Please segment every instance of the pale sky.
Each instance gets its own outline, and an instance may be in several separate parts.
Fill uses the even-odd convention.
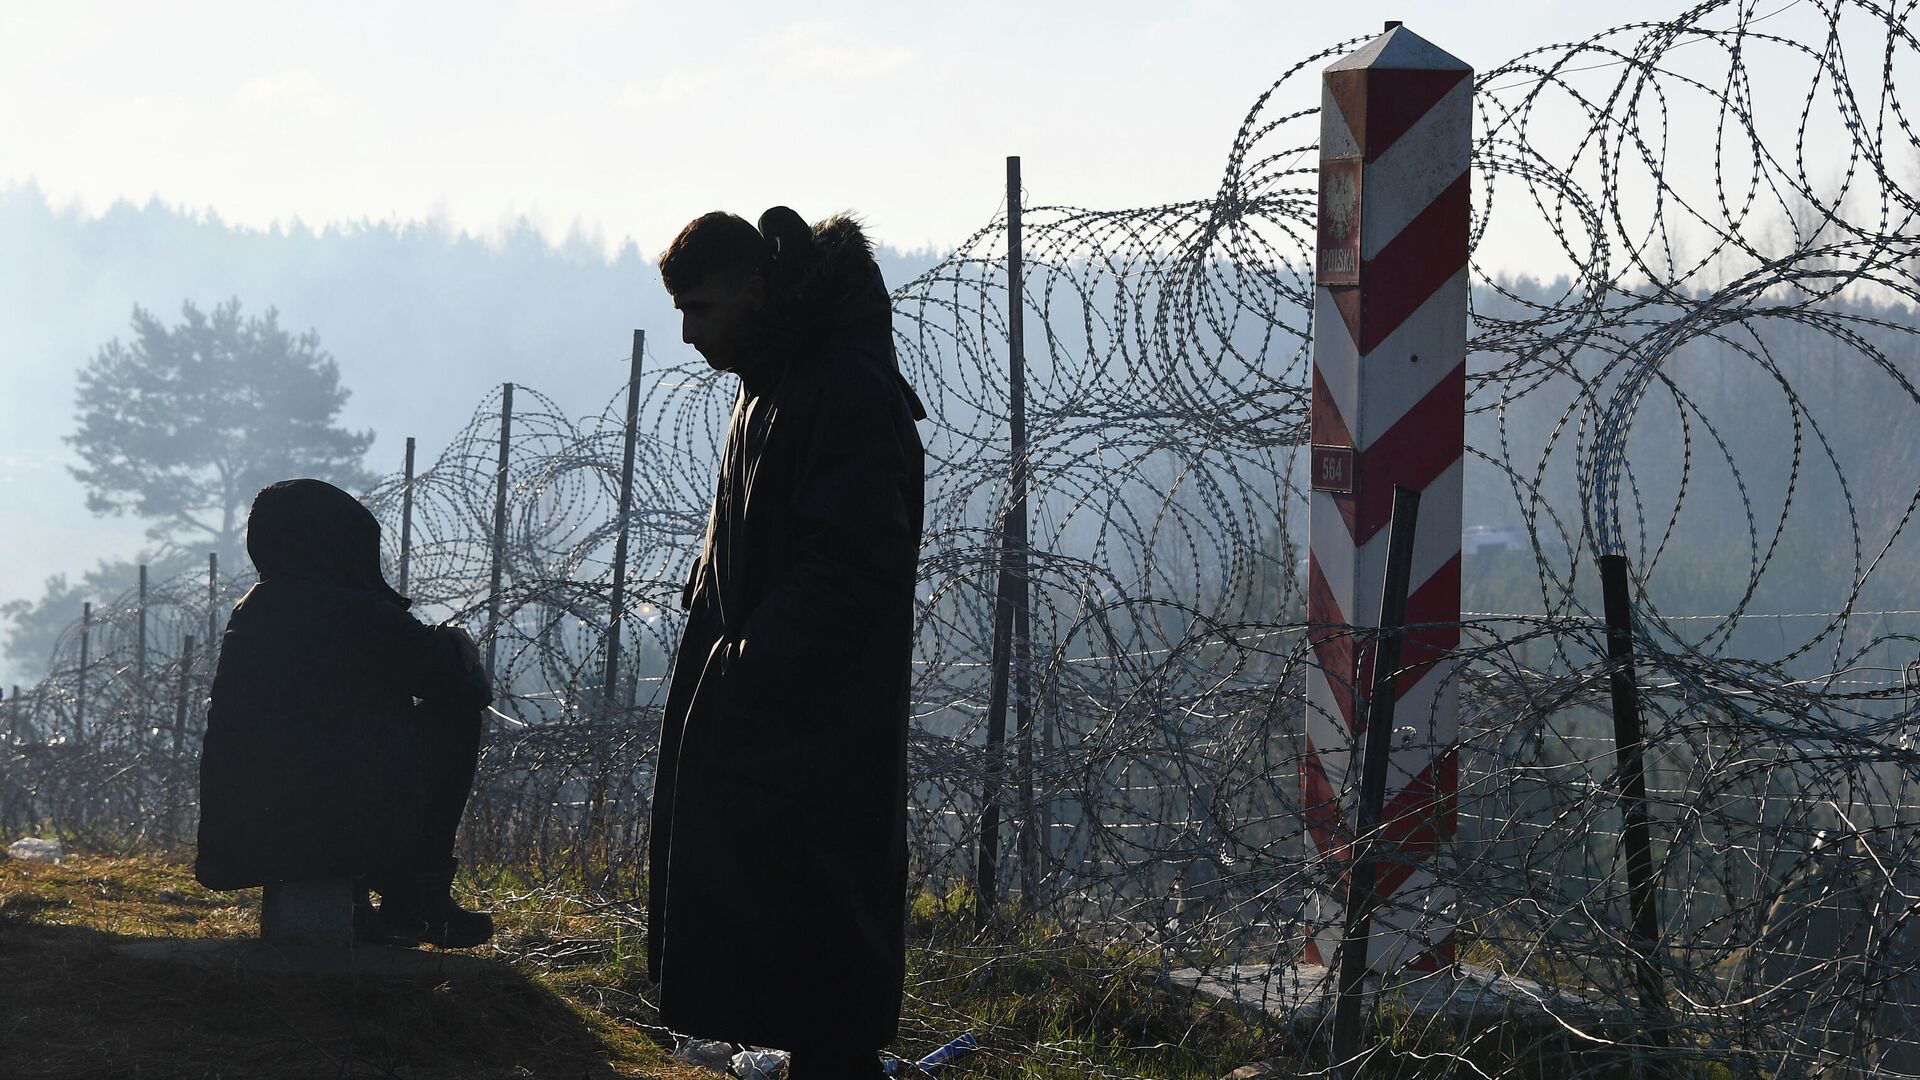
[[[54,201],[98,213],[116,200],[156,197],[243,224],[433,217],[484,235],[524,212],[558,240],[576,226],[613,244],[630,237],[651,254],[693,213],[721,207],[752,215],[783,202],[812,217],[854,207],[881,241],[905,248],[952,246],[986,221],[1000,204],[1004,156],[1022,154],[1029,202],[1120,207],[1207,196],[1215,189],[1234,130],[1254,98],[1297,59],[1345,37],[1377,33],[1391,17],[1483,70],[1539,45],[1579,38],[1622,22],[1674,16],[1683,3],[1403,0],[1305,4],[1235,0],[1076,3],[660,3],[631,0],[280,3],[230,0],[175,4],[10,0],[0,5],[0,182],[35,179]]]
[[[1485,72],[1531,49],[1588,38],[1618,24],[1674,19],[1690,6],[1679,1],[1365,0],[1312,4],[1234,0],[799,4],[602,0],[415,2],[0,0],[0,186],[34,181],[55,205],[98,215],[118,200],[159,200],[241,225],[429,219],[486,237],[526,214],[557,243],[576,230],[607,251],[630,239],[651,256],[694,214],[721,207],[749,216],[782,202],[813,219],[852,208],[877,240],[904,249],[951,248],[988,222],[1002,205],[1005,156],[1022,155],[1028,204],[1120,209],[1213,196],[1235,133],[1253,101],[1290,67],[1344,39],[1376,35],[1391,18]],[[31,595],[45,576],[138,550],[140,521],[86,517],[62,445],[24,445],[7,415],[67,416],[70,385],[40,371],[38,398],[11,379],[0,407],[0,484],[20,503],[68,509],[0,539],[0,601]],[[1749,42],[1768,151],[1806,147],[1815,183],[1825,186],[1845,167],[1844,130],[1824,98],[1805,141],[1794,132],[1808,85],[1803,61]],[[1712,154],[1723,117],[1669,70],[1649,130],[1673,152],[1664,175],[1682,197],[1664,204],[1714,208]],[[1483,268],[1551,279],[1568,269],[1528,192],[1508,176],[1477,254]],[[1826,27],[1813,0],[1742,0],[1760,4],[1767,31],[1818,43]],[[1878,36],[1856,11],[1849,24],[1867,47],[1847,55],[1865,115],[1879,116]],[[1587,121],[1562,99],[1567,124],[1548,114],[1529,134],[1532,149],[1556,155],[1585,136]],[[1695,38],[1666,58],[1712,86],[1725,85],[1725,54]],[[1647,244],[1645,183],[1628,176],[1622,227]],[[1307,70],[1266,116],[1318,105],[1318,73]],[[123,327],[118,304],[110,327],[50,327],[76,342],[70,360]],[[0,266],[32,272],[35,251],[0,249]],[[664,363],[692,358],[670,333],[657,335]],[[1614,75],[1582,61],[1602,97]],[[1294,122],[1288,145],[1313,138],[1312,120]],[[1711,11],[1708,25],[1732,25],[1735,9]],[[1638,145],[1609,130],[1629,157]]]

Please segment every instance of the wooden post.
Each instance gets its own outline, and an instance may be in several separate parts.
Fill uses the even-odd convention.
[[[1376,886],[1381,849],[1380,828],[1394,728],[1397,673],[1400,667],[1414,541],[1416,536],[1420,493],[1403,487],[1395,487],[1386,566],[1364,736],[1362,773],[1348,881],[1331,1062],[1347,1077],[1358,1080],[1364,979],[1368,969],[1371,918],[1378,901]]]
[[[402,517],[397,569],[398,583],[397,591],[404,595],[408,592],[409,583],[411,532],[416,440],[410,436],[405,441]]]
[[[633,333],[627,400],[616,540],[602,699],[609,709],[615,701],[621,643],[621,621],[624,615],[624,594],[630,533],[633,474],[637,435],[637,416],[641,370],[644,347],[644,330],[636,328]]]
[[[514,384],[507,382],[503,386],[497,466],[492,548],[492,561],[487,608],[488,612],[486,665],[488,674],[498,680],[496,672],[499,613],[499,599],[503,576],[506,529],[506,503]]]
[[[1407,607],[1404,669],[1397,677],[1399,725],[1389,753],[1380,829],[1396,841],[1394,873],[1381,875],[1369,926],[1371,970],[1440,970],[1454,963],[1459,898],[1439,866],[1456,831],[1458,684],[1453,656],[1459,640],[1473,77],[1470,67],[1398,24],[1323,72],[1311,380],[1308,629],[1315,662],[1308,672],[1304,746],[1298,765],[1308,852],[1333,880],[1353,853],[1355,782],[1363,771],[1357,736],[1370,710],[1369,621],[1381,608],[1395,489],[1420,492],[1423,527],[1413,543]],[[1337,889],[1318,889],[1306,898],[1307,961],[1326,964],[1345,939],[1346,904]]]
[[[1023,896],[1038,884],[1033,855],[1030,722],[1027,688],[1029,614],[1026,566],[1028,516],[1023,333],[1024,299],[1021,211],[1020,158],[1011,155],[1007,160],[1008,242],[1008,309],[1010,465],[1007,507],[1001,525],[1001,569],[998,577],[990,673],[986,766],[976,871],[976,924],[984,927],[997,907],[1001,771],[1010,685],[1017,700],[1016,729],[1020,742],[1022,832],[1020,844]]]
[[[1632,610],[1626,556],[1610,553],[1599,558],[1607,641],[1612,710],[1616,745],[1617,777],[1621,789],[1622,841],[1629,882],[1629,902],[1642,1006],[1647,1016],[1647,1031],[1654,1046],[1663,1049],[1669,1046],[1670,1017],[1658,962],[1660,933],[1650,840],[1650,826],[1642,747],[1644,735],[1633,656]]]

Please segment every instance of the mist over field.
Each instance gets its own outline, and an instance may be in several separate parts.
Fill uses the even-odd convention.
[[[377,474],[400,469],[405,438],[416,437],[423,460],[430,460],[490,390],[507,380],[539,390],[572,416],[598,412],[623,389],[633,328],[647,330],[649,362],[678,363],[693,358],[651,259],[670,236],[613,245],[579,229],[556,244],[524,216],[484,240],[436,221],[370,222],[312,227],[296,222],[264,230],[228,225],[215,212],[117,202],[97,216],[56,204],[35,185],[0,188],[0,368],[7,380],[0,407],[0,602],[39,599],[53,574],[75,580],[103,560],[132,559],[151,547],[142,519],[90,514],[82,485],[67,471],[80,460],[64,439],[75,431],[76,375],[109,340],[129,341],[136,304],[168,327],[180,322],[183,301],[206,311],[235,298],[248,318],[276,308],[282,330],[315,333],[351,394],[338,418],[340,427],[375,433],[363,464]],[[934,261],[934,256],[881,249],[878,256],[891,284],[906,280]],[[0,661],[0,680],[33,676],[29,657]],[[761,208],[731,208],[752,218]]]

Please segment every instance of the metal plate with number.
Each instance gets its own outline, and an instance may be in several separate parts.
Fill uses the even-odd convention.
[[[1356,453],[1352,447],[1320,445],[1311,445],[1310,465],[1311,473],[1311,489],[1341,493],[1352,493],[1355,489]]]

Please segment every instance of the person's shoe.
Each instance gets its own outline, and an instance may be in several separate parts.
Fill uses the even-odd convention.
[[[428,944],[447,949],[470,948],[483,944],[493,936],[495,927],[491,914],[463,909],[443,892],[437,901],[430,900],[423,904],[385,897],[377,911],[378,930],[388,943]]]
[[[380,934],[412,944],[426,943],[442,948],[471,948],[489,941],[495,930],[491,914],[463,909],[450,897],[450,884],[459,864],[451,858],[435,869],[410,875],[383,893],[376,919]]]
[[[352,920],[354,940],[358,944],[388,947],[411,948],[419,943],[418,939],[402,935],[393,934],[381,918],[379,909],[375,907],[369,895],[369,888],[364,882],[356,887]]]
[[[851,1052],[835,1050],[810,1052],[803,1050],[790,1054],[787,1075],[790,1080],[886,1080],[890,1075],[881,1063],[879,1054],[874,1051]],[[926,1075],[918,1070],[897,1074],[903,1076]]]

